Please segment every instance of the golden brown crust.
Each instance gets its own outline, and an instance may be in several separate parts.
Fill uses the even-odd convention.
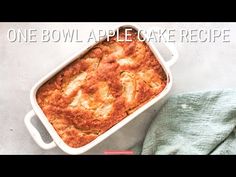
[[[76,60],[67,66],[42,86],[39,89],[36,96],[39,105],[61,138],[71,147],[80,147],[87,144],[119,122],[135,110],[150,100],[161,92],[166,85],[167,80],[165,72],[146,43],[138,40],[136,31],[132,31],[132,35],[128,37],[133,42],[120,42],[116,41],[116,36],[110,38],[110,41],[105,41],[96,45],[82,57]],[[119,31],[119,39],[124,38],[124,28]]]

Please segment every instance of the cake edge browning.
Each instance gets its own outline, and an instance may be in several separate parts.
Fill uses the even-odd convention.
[[[36,97],[38,104],[53,127],[58,134],[66,144],[73,148],[82,147],[95,139],[158,95],[163,91],[167,84],[167,75],[160,63],[147,44],[137,39],[137,31],[133,30],[130,37],[131,42],[120,42],[116,41],[116,36],[111,37],[109,41],[103,41],[97,44],[82,56],[70,63],[40,87],[36,93]],[[125,39],[124,28],[120,28],[119,39]]]

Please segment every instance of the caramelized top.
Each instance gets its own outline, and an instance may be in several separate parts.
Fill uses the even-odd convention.
[[[136,31],[132,30],[131,35],[127,37],[133,42],[116,42],[117,36],[111,37],[109,41],[103,41],[96,45],[83,56],[77,59],[67,66],[38,89],[37,96],[37,101],[46,116],[64,142],[73,147],[80,147],[90,142],[119,122],[134,111],[157,95],[165,88],[167,80],[165,72],[146,43],[138,40]],[[120,29],[119,34],[119,39],[125,39],[125,29]]]

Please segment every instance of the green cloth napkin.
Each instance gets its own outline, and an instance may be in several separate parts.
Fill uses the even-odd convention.
[[[171,97],[161,109],[151,124],[142,145],[137,145],[132,149],[138,154],[145,154],[143,155],[152,154],[236,154],[236,91],[232,90],[225,90],[221,91],[204,91],[179,94]]]

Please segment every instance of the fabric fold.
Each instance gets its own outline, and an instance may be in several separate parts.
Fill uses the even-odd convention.
[[[135,149],[139,149],[138,153],[145,155],[152,154],[197,154],[201,155],[212,154],[236,154],[236,91],[232,90],[216,90],[214,91],[202,91],[178,94],[169,98],[169,99],[159,112],[151,124],[144,140],[142,146],[133,148]]]

